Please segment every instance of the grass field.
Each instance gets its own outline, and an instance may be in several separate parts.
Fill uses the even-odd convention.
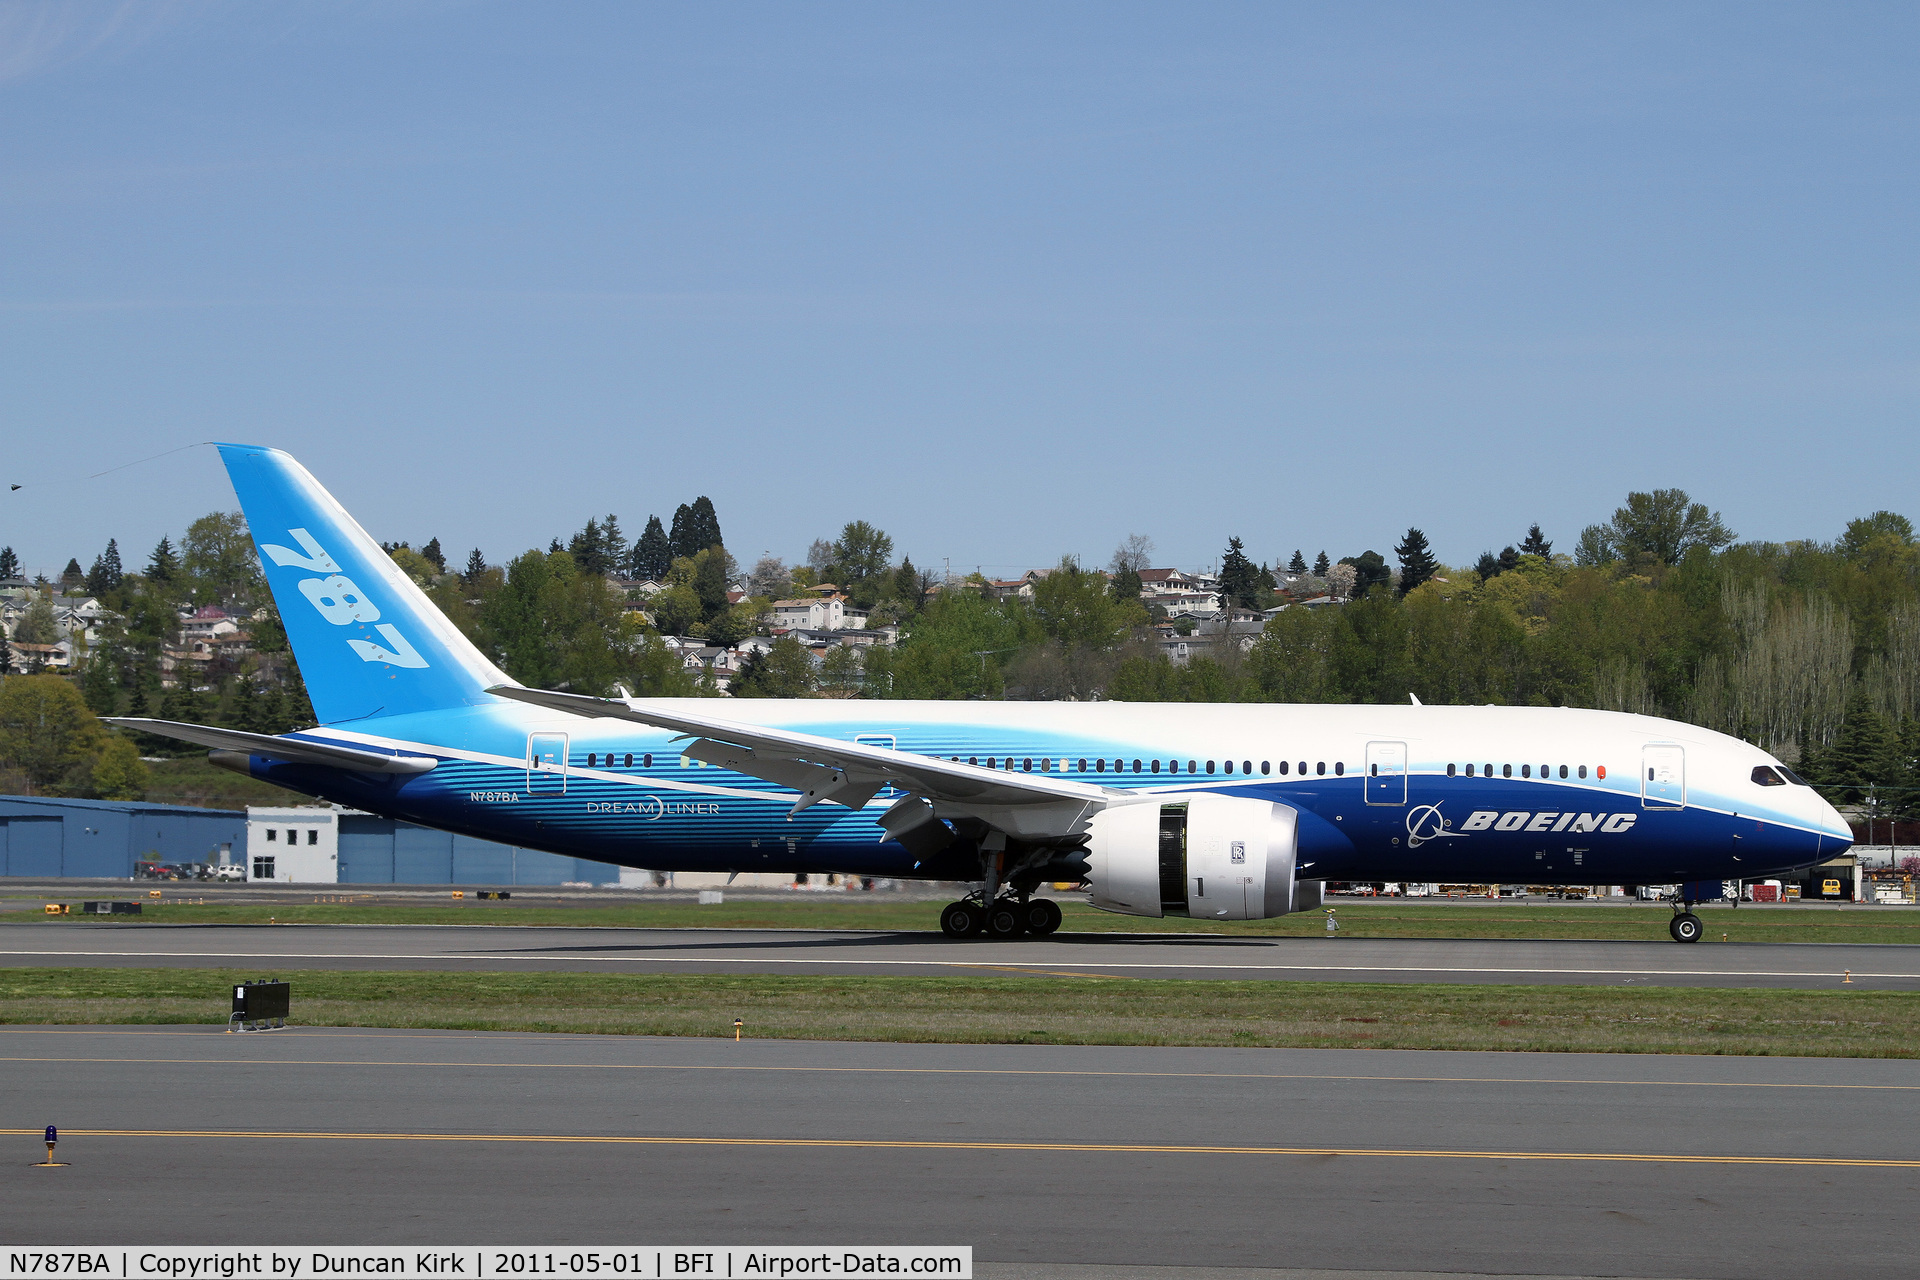
[[[802,928],[907,931],[936,931],[940,902],[903,901],[888,895],[840,899],[809,895],[802,900],[734,900],[706,907],[684,902],[538,906],[448,899],[438,904],[404,905],[345,902],[192,904],[167,900],[195,896],[191,886],[167,886],[159,903],[147,905],[139,920],[178,923],[486,924],[682,928]],[[1343,937],[1512,939],[1667,940],[1668,906],[1494,905],[1439,905],[1389,900],[1335,903]],[[1751,906],[1699,908],[1708,941],[1787,942],[1920,943],[1920,911],[1868,906]],[[1229,923],[1119,916],[1068,900],[1064,932],[1162,932],[1249,936],[1306,936],[1324,933],[1324,915],[1310,913],[1268,920]],[[73,923],[81,917],[45,917],[50,924]]]
[[[297,971],[290,974],[296,1025],[725,1037],[739,1016],[749,1037],[914,1042],[1260,1046],[1877,1057],[1920,1057],[1920,993],[1826,991],[1298,983],[1035,977],[893,978]],[[252,970],[0,969],[0,1022],[15,1024],[217,1024],[226,1021],[227,986]]]

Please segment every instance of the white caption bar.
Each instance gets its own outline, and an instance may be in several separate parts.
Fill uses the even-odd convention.
[[[972,1280],[971,1246],[682,1246],[564,1247],[450,1246],[393,1248],[220,1246],[200,1247],[104,1247],[8,1248],[0,1251],[0,1280],[22,1277],[90,1277],[103,1280],[332,1280],[342,1277],[382,1277],[403,1280],[505,1280],[516,1277],[593,1277],[597,1280],[790,1280],[795,1277],[898,1276]]]

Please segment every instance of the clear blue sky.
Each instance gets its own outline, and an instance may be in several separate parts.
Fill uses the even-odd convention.
[[[1076,554],[1100,564],[1129,531],[1154,537],[1160,564],[1204,565],[1237,533],[1257,558],[1382,551],[1417,524],[1451,563],[1518,539],[1535,519],[1563,549],[1633,488],[1683,486],[1748,538],[1835,537],[1848,517],[1886,506],[1917,517],[1920,10],[1911,5],[1171,4],[55,4],[0,7],[0,481],[0,539],[49,574],[117,537],[131,560],[231,497],[212,451],[197,449],[89,481],[88,474],[189,442],[226,438],[289,448],[379,537],[483,549],[496,561],[613,510],[635,534],[646,515],[710,494],[735,555],[796,557],[852,517],[873,520],[918,562],[1000,572]]]

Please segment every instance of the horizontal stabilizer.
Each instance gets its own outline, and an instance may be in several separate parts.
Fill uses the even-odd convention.
[[[285,761],[382,774],[421,774],[435,767],[438,762],[434,758],[393,754],[307,739],[256,734],[229,729],[143,718],[105,717],[105,721],[116,726],[214,748]]]

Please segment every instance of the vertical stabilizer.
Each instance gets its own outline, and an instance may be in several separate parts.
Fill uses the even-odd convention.
[[[221,443],[220,448],[320,723],[329,724],[485,702],[489,685],[514,683],[458,631],[325,489],[292,456],[275,449]]]

